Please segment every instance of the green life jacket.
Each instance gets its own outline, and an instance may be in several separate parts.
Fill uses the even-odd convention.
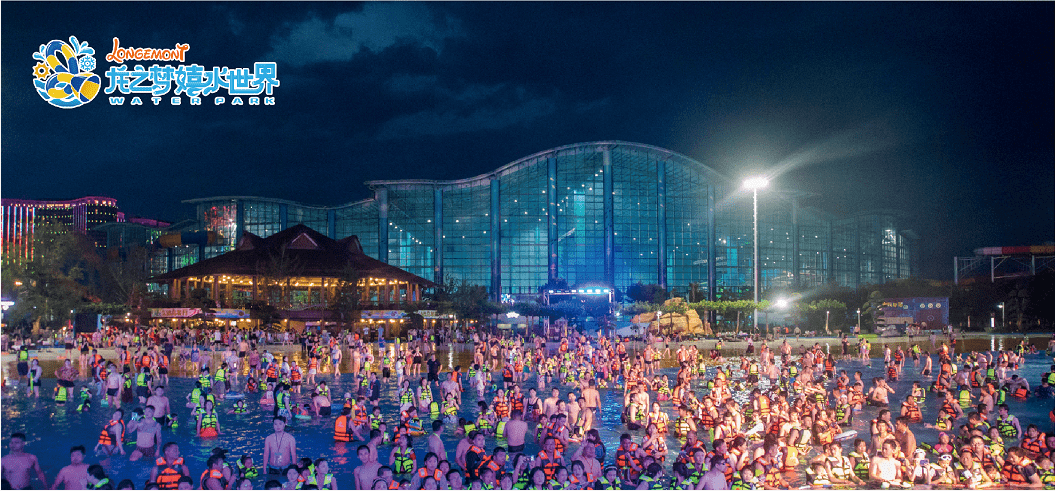
[[[733,481],[730,487],[731,490],[752,490],[755,488],[749,484],[744,482],[742,478],[736,477]]]
[[[1018,434],[1018,431],[1012,422],[1014,419],[1013,415],[1009,415],[1006,419],[998,416],[997,423],[997,427],[1002,437],[1007,438],[1017,438]]]
[[[225,370],[221,369],[217,369],[217,370],[214,377],[215,382],[222,382],[226,380],[226,377]]]
[[[201,392],[202,392],[200,388],[196,387],[192,390],[192,391],[190,395],[191,397],[191,401],[197,405],[200,403]]]
[[[403,450],[399,448],[395,449],[395,455],[393,465],[395,474],[409,474],[413,467],[413,450],[408,447],[407,449]]]
[[[206,373],[202,373],[199,377],[199,381],[201,382],[202,388],[211,388],[212,383],[210,378],[208,374]]]
[[[18,359],[19,361],[24,362],[28,361],[29,357],[28,349],[24,347],[19,351]]]
[[[640,477],[640,481],[643,482],[648,483],[648,489],[652,490],[663,489],[663,486],[660,479],[656,478],[646,475]]]
[[[849,456],[855,458],[855,464],[853,468],[854,474],[859,478],[866,481],[870,480],[869,473],[870,459],[867,454],[863,455],[854,451],[849,453]]]
[[[307,482],[307,484],[311,485],[315,485],[321,489],[329,488],[331,483],[333,480],[333,476],[331,473],[327,473],[324,477],[323,485],[319,486],[317,480],[316,473],[313,472]]]
[[[146,379],[147,375],[146,373],[141,373],[137,375],[136,380],[136,385],[139,387],[146,387],[147,383]]]
[[[966,409],[971,407],[971,394],[970,390],[966,389],[962,389],[959,393],[958,401],[962,409]]]
[[[259,476],[259,470],[255,466],[247,468],[246,469],[240,460],[237,465],[240,473],[247,478],[253,479]]]
[[[218,426],[218,420],[214,412],[213,414],[206,414],[202,415],[201,420],[201,428],[213,427],[214,428]]]

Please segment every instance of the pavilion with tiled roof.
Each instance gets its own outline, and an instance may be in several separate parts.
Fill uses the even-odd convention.
[[[421,301],[422,290],[439,286],[433,282],[365,255],[356,235],[336,241],[302,224],[264,238],[245,232],[233,251],[151,278],[150,283],[168,284],[171,300],[187,299],[193,289],[205,289],[212,300],[221,305],[230,306],[263,301],[276,304],[275,289],[279,291],[276,308],[287,318],[319,319],[326,316],[325,312],[336,297],[336,288],[354,278],[358,280],[361,307],[368,309],[400,309],[407,304]]]

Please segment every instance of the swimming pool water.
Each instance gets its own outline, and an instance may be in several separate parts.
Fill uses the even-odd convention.
[[[4,392],[0,421],[4,437],[16,431],[26,432],[28,441],[27,451],[37,455],[49,480],[53,480],[59,469],[69,463],[68,450],[73,445],[85,445],[91,452],[103,427],[111,417],[112,408],[102,407],[100,397],[93,397],[93,408],[87,413],[75,412],[77,397],[65,406],[56,405],[53,398],[55,379],[46,379],[39,399],[29,398],[23,393]],[[193,379],[173,376],[166,391],[181,422],[177,430],[162,429],[162,441],[176,441],[196,483],[213,448],[224,447],[233,458],[247,453],[253,456],[256,465],[262,468],[263,441],[272,431],[272,410],[259,407],[260,394],[250,394],[246,400],[251,410],[245,414],[225,414],[234,403],[229,400],[218,405],[221,436],[207,441],[196,436],[191,410],[184,407],[184,398],[193,387]],[[297,457],[329,457],[339,488],[352,488],[354,467],[359,463],[354,451],[361,442],[334,442],[332,438],[333,416],[292,421],[285,430],[297,439]],[[621,423],[622,391],[601,389],[602,409],[597,427],[608,451],[608,464],[612,463],[620,434],[629,432],[640,442],[644,430],[628,431]],[[122,455],[104,459],[89,456],[85,462],[102,464],[113,481],[130,478],[140,489],[149,476],[153,462],[130,462]],[[1011,413],[1021,418],[1023,430],[1028,423],[1035,423],[1045,432],[1052,428],[1047,415],[1053,400],[1032,397],[1026,401],[1008,398]],[[892,412],[896,410],[916,379],[926,388],[934,378],[918,376],[919,370],[909,357],[901,380],[891,384],[896,392],[891,397]],[[390,428],[397,421],[398,393],[394,377],[382,390],[381,407]],[[857,360],[839,362],[837,368],[852,372],[860,370],[867,387],[872,377],[884,377],[881,358],[873,358],[869,367]],[[333,395],[334,415],[338,414],[344,392],[353,392],[352,377],[346,373],[338,380],[327,374],[317,378],[326,381]],[[1034,384],[1052,363],[1051,357],[1027,354],[1026,364],[1017,372]],[[867,407],[855,416],[851,427],[864,437],[869,434],[868,423],[880,409]],[[440,352],[439,360],[466,366],[472,352],[462,349]],[[937,416],[939,398],[930,393],[923,409],[924,422],[933,424]],[[475,390],[463,393],[462,417],[475,420]],[[442,434],[451,462],[458,440],[452,426],[446,425]],[[919,442],[936,442],[938,431],[925,429],[920,424],[911,426]],[[666,468],[668,472],[681,444],[671,435],[667,440],[670,453]],[[420,464],[425,453],[426,441],[422,436],[413,445]],[[539,446],[529,438],[525,452],[531,454],[539,452]],[[387,464],[390,447],[380,447],[381,462]],[[673,379],[677,370],[668,366],[658,371]],[[506,443],[492,438],[488,440],[487,451]],[[802,472],[787,476],[796,484],[802,484]],[[46,377],[54,371],[56,362],[45,367]],[[960,346],[988,349],[980,342]],[[254,487],[262,488],[265,478],[254,479]],[[533,377],[522,389],[537,386]],[[138,403],[123,405],[128,414]],[[670,401],[660,404],[671,414]],[[568,388],[560,386],[562,398],[568,394]],[[494,394],[489,391],[484,397],[489,403]],[[738,399],[746,397],[746,391],[736,395]],[[881,354],[874,345],[872,355]],[[129,454],[135,445],[124,447]],[[134,433],[125,437],[134,441]],[[575,449],[574,443],[566,455]]]

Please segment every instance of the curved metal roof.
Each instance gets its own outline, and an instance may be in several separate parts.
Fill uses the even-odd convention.
[[[728,180],[728,178],[707,166],[687,156],[671,150],[647,144],[615,140],[584,142],[561,146],[545,150],[526,156],[504,165],[492,171],[469,178],[453,180],[378,180],[366,181],[365,184],[372,189],[383,186],[417,185],[428,186],[447,186],[482,185],[484,181],[503,175],[535,163],[539,159],[547,156],[584,150],[594,147],[627,147],[664,155],[668,158],[697,167],[708,175]]]

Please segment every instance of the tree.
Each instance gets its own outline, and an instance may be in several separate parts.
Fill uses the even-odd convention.
[[[17,323],[30,323],[36,326],[59,327],[69,321],[73,312],[85,303],[88,298],[88,272],[96,267],[97,259],[91,251],[91,246],[84,236],[70,233],[62,225],[46,222],[35,224],[32,246],[33,257],[24,263],[24,268],[16,272],[23,277],[15,279],[22,284],[17,287],[17,300],[9,315]],[[10,274],[6,270],[4,276]]]
[[[138,318],[145,313],[145,308],[152,298],[147,287],[146,282],[150,275],[150,252],[144,247],[135,245],[127,249],[125,255],[115,254],[105,259],[101,268],[102,276],[102,287],[99,295],[104,301],[123,304]]]
[[[627,288],[626,295],[631,301],[640,302],[662,303],[670,297],[667,290],[656,284],[644,284],[639,282]]]
[[[802,318],[807,330],[823,331],[825,327],[826,321],[830,330],[838,329],[846,326],[846,320],[847,306],[843,303],[837,300],[829,299],[824,299],[804,304],[798,304],[797,311]]]
[[[700,284],[701,283],[689,283],[688,288],[686,293],[686,297],[687,302],[692,303],[699,302],[705,300],[705,294]]]
[[[674,302],[661,305],[659,311],[664,314],[671,314],[671,321],[668,325],[668,335],[673,323],[673,314],[684,314],[688,309],[688,304],[681,302]],[[661,325],[659,329],[663,329]]]

